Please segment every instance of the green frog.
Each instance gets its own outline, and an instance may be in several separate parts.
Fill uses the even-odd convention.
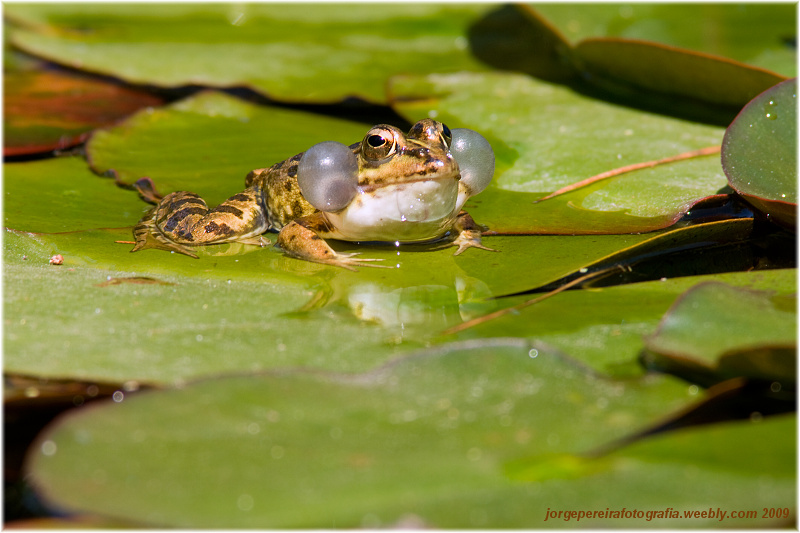
[[[244,190],[212,209],[196,194],[184,191],[170,193],[162,198],[134,228],[136,244],[132,251],[153,248],[170,250],[197,257],[188,247],[228,242],[267,245],[261,235],[269,230],[279,230],[277,246],[292,257],[354,270],[356,266],[379,266],[368,264],[381,259],[360,258],[358,253],[335,252],[325,239],[364,242],[414,243],[449,239],[448,246],[457,246],[456,255],[471,247],[494,251],[481,244],[481,228],[462,208],[467,199],[481,192],[491,181],[494,171],[494,155],[490,144],[478,133],[468,129],[450,129],[442,123],[429,118],[416,123],[407,134],[390,125],[376,125],[369,130],[361,142],[349,146],[333,141],[319,143],[302,153],[267,168],[253,170],[246,177]]]

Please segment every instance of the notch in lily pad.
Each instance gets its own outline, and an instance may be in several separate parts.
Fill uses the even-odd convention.
[[[797,200],[797,78],[777,84],[759,95],[746,105],[727,129],[722,146],[722,166],[731,187],[756,209],[781,226],[794,230],[796,226]]]

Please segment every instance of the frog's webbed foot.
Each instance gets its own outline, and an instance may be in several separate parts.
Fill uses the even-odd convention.
[[[372,262],[382,261],[382,259],[360,258],[356,257],[360,253],[339,253],[333,250],[317,232],[326,232],[325,222],[317,213],[291,222],[282,229],[278,237],[277,245],[289,256],[313,262],[341,267],[356,272],[356,267],[363,266],[367,267],[390,268],[385,266],[368,264]]]
[[[392,268],[384,265],[368,264],[371,262],[376,262],[383,261],[383,259],[375,258],[360,258],[354,257],[361,254],[359,252],[351,253],[340,253],[334,252],[334,257],[329,260],[318,261],[315,259],[307,259],[309,260],[341,267],[353,271],[357,271],[356,267],[390,268]]]
[[[498,250],[492,249],[485,246],[481,243],[482,230],[485,228],[475,222],[469,214],[465,211],[461,211],[457,217],[454,227],[454,231],[458,232],[458,236],[448,246],[457,246],[458,248],[454,255],[459,255],[469,248],[477,248],[488,251],[497,252]]]
[[[459,255],[469,248],[476,248],[488,251],[497,252],[499,251],[485,246],[481,242],[481,231],[469,230],[471,231],[462,231],[457,238],[452,241],[449,246],[457,246],[458,248],[453,255]]]

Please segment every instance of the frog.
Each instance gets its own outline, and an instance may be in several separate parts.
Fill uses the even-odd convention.
[[[199,195],[188,191],[172,192],[159,199],[134,228],[135,245],[132,252],[154,247],[195,257],[192,247],[232,242],[266,246],[271,242],[261,236],[269,231],[278,232],[276,246],[290,257],[354,270],[360,266],[376,266],[377,259],[358,257],[360,253],[336,252],[327,241],[332,239],[357,243],[437,243],[444,240],[444,246],[456,246],[455,256],[470,248],[494,251],[481,243],[482,227],[463,208],[466,201],[486,188],[494,175],[495,159],[490,143],[478,132],[465,128],[450,129],[443,123],[429,118],[416,122],[406,134],[393,125],[379,124],[369,129],[361,141],[348,146],[336,141],[319,142],[304,152],[268,167],[251,170],[245,179],[245,188],[211,210]]]

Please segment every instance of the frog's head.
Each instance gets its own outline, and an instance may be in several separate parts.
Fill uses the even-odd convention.
[[[326,142],[313,146],[303,155],[298,168],[298,183],[305,199],[324,214],[333,228],[348,240],[397,240],[405,242],[430,239],[446,230],[467,199],[483,190],[491,180],[494,168],[494,157],[491,147],[484,138],[472,130],[458,129],[451,132],[446,125],[431,119],[424,119],[413,126],[407,135],[397,128],[389,125],[377,125],[370,129],[361,142],[348,147],[336,142]]]

